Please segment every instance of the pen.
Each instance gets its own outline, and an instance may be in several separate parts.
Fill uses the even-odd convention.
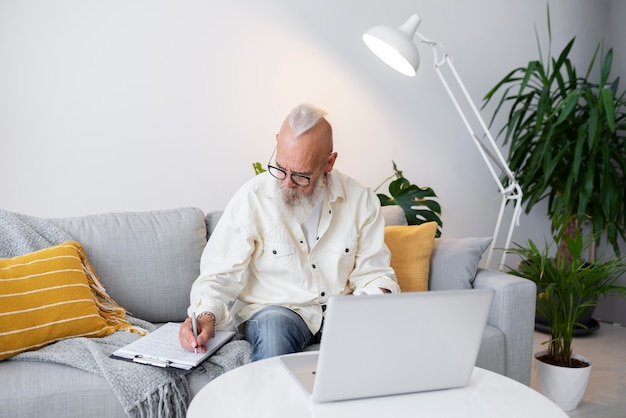
[[[197,325],[197,321],[195,312],[193,312],[192,315],[192,327],[194,338],[196,338],[196,345],[197,343],[198,332]],[[194,353],[197,354],[197,347],[198,346],[194,347]]]

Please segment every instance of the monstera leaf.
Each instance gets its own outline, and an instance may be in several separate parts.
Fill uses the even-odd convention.
[[[394,168],[396,179],[389,184],[389,192],[390,196],[383,194],[377,193],[381,206],[398,205],[404,210],[407,221],[409,225],[418,225],[426,222],[435,221],[438,225],[436,236],[440,237],[442,232],[441,207],[437,200],[437,196],[433,189],[429,187],[419,187],[407,180],[397,168],[394,162]]]

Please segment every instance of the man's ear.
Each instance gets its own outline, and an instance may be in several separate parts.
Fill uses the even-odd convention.
[[[327,173],[331,172],[333,168],[335,162],[338,155],[337,152],[332,152],[329,157],[329,159],[324,171]]]

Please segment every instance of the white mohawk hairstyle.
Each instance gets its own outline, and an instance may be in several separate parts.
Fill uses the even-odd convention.
[[[325,111],[313,105],[304,103],[294,108],[290,113],[288,122],[291,129],[296,138],[305,133],[315,126],[319,121],[327,115]]]

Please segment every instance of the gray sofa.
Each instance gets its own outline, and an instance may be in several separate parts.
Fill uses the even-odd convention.
[[[173,210],[133,213],[115,213],[51,220],[82,244],[89,259],[111,297],[136,317],[155,323],[184,321],[189,300],[189,290],[199,271],[200,257],[207,240],[221,213],[213,212],[206,215],[197,208],[182,208]],[[462,239],[441,238],[436,240],[431,260],[430,285],[431,290],[458,288],[493,288],[495,296],[477,362],[479,366],[505,375],[529,385],[530,377],[535,299],[535,286],[532,282],[510,275],[476,268],[488,241],[474,238]],[[54,364],[7,360],[0,362],[0,375],[3,383],[0,392],[0,415],[10,417],[50,416],[103,417],[125,416],[124,411],[105,379],[71,367]],[[192,397],[209,381],[202,373],[192,373],[187,377]]]

